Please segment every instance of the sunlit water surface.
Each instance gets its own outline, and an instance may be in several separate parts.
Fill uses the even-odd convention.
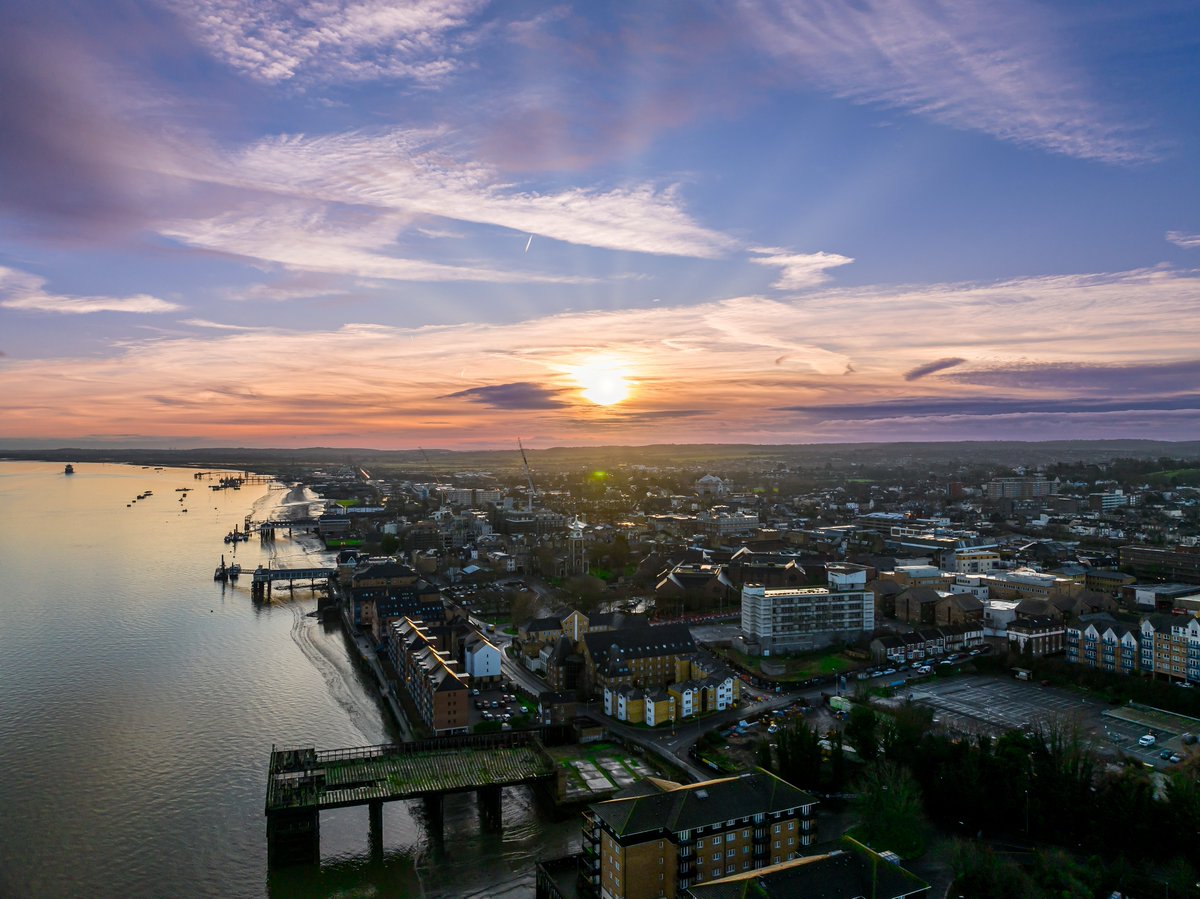
[[[566,853],[577,843],[578,825],[570,820],[549,823],[527,790],[505,790],[503,833],[484,832],[471,795],[448,797],[443,847],[429,844],[418,805],[399,801],[384,806],[385,861],[370,862],[366,808],[343,809],[321,815],[321,869],[267,873],[263,808],[266,766],[272,744],[332,748],[394,740],[375,689],[357,665],[339,628],[309,617],[317,602],[306,588],[267,605],[250,601],[250,571],[270,558],[275,566],[324,565],[330,556],[299,539],[237,544],[236,559],[246,572],[235,587],[212,580],[221,555],[236,558],[222,538],[251,512],[257,517],[316,498],[262,485],[213,492],[189,470],[81,464],[72,477],[50,463],[0,462],[0,862],[0,896],[370,896],[495,897],[532,895],[533,859]]]

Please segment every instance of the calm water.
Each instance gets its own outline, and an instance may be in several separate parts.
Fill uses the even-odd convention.
[[[444,851],[431,846],[422,829],[419,806],[397,801],[384,806],[385,862],[369,862],[366,808],[323,813],[321,870],[267,875],[263,803],[270,744],[331,748],[393,740],[373,686],[360,672],[339,629],[306,617],[316,604],[308,589],[267,607],[249,600],[249,571],[271,556],[277,565],[324,564],[326,554],[284,538],[263,546],[256,538],[237,546],[236,558],[247,572],[235,588],[211,580],[227,533],[251,511],[257,516],[300,498],[263,486],[212,492],[188,470],[83,464],[68,478],[58,464],[0,462],[0,859],[0,896],[374,896],[487,897],[532,895],[532,859],[566,853],[577,843],[577,823],[544,821],[526,790],[505,791],[503,834],[482,832],[472,796],[447,798]],[[196,487],[181,505],[176,487]],[[155,495],[125,506],[147,489]]]

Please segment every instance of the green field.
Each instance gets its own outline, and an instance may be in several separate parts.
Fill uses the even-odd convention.
[[[1166,486],[1200,486],[1200,468],[1167,470],[1151,473],[1146,476],[1146,480],[1152,484]]]

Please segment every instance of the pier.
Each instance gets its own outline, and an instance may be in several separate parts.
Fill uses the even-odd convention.
[[[561,775],[535,732],[523,731],[497,734],[452,736],[405,743],[320,751],[310,748],[280,750],[272,746],[265,807],[267,819],[268,857],[270,865],[319,862],[319,815],[321,810],[368,804],[371,851],[377,857],[382,855],[382,804],[391,800],[422,799],[431,835],[440,840],[443,817],[443,797],[448,793],[476,792],[485,826],[501,827],[501,792],[504,786],[550,782]]]
[[[336,568],[322,567],[300,568],[264,568],[260,566],[253,572],[252,597],[270,601],[274,581],[287,581],[290,590],[296,581],[308,581],[314,589],[319,581],[326,582],[335,577],[337,572]]]

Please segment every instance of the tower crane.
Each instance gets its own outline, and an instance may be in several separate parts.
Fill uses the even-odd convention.
[[[519,437],[518,443],[521,453],[527,477],[528,490],[527,495],[527,511],[532,513],[533,509],[534,487],[531,471],[523,445]]]

